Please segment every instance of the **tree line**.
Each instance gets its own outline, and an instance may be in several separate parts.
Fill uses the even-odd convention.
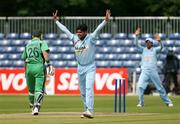
[[[112,12],[112,16],[179,16],[180,14],[180,0],[1,0],[0,3],[0,16],[51,16],[52,12],[58,9],[62,15],[63,16],[103,16],[106,9],[110,9]]]

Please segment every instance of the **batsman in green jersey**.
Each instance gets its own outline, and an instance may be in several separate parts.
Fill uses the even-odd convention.
[[[44,92],[44,88],[46,77],[46,68],[45,64],[47,64],[48,69],[48,73],[49,75],[53,75],[54,73],[54,69],[51,64],[49,60],[49,48],[46,42],[45,42],[41,40],[42,34],[40,31],[35,31],[33,34],[32,39],[26,46],[24,52],[23,50],[22,58],[25,62],[25,66],[26,80],[28,86],[29,96],[30,106],[32,109],[32,114],[34,115],[38,115],[43,98]]]

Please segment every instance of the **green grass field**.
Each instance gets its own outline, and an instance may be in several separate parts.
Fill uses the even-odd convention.
[[[137,100],[137,96],[127,96],[127,113],[113,113],[113,104],[114,96],[95,96],[95,119],[81,119],[80,116],[81,112],[83,111],[80,96],[45,96],[44,102],[42,107],[41,112],[38,116],[32,116],[28,105],[28,101],[27,96],[21,95],[0,95],[0,124],[171,124],[180,123],[180,96],[170,96],[174,104],[174,108],[168,108],[162,101],[159,96],[145,96],[145,107],[141,108],[136,108]]]

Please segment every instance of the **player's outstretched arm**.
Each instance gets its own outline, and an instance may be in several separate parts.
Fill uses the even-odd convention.
[[[105,21],[109,21],[111,16],[111,12],[108,8],[106,11]]]
[[[58,21],[59,20],[58,11],[57,9],[55,13],[53,11],[53,17],[54,21]]]
[[[135,43],[137,47],[141,50],[143,50],[143,47],[139,44],[138,39],[139,36],[141,32],[141,28],[139,27],[138,27],[135,32],[134,35],[135,33]]]
[[[69,39],[72,39],[73,35],[65,26],[58,21],[60,17],[58,15],[58,11],[57,9],[55,13],[53,13],[53,19],[61,31],[62,31],[67,35]]]
[[[106,10],[106,13],[104,21],[100,24],[98,26],[92,34],[92,37],[95,38],[96,36],[105,25],[110,19],[111,15],[111,14],[110,10]]]
[[[159,34],[155,34],[154,36],[155,40],[159,42],[160,43],[160,47],[157,47],[157,51],[161,51],[163,47],[163,45],[161,41],[161,38]]]
[[[156,41],[157,40],[159,42],[161,42],[161,38],[159,34],[155,34],[154,36]]]
[[[139,36],[141,32],[141,28],[139,27],[138,27],[135,32],[134,34],[137,36]]]

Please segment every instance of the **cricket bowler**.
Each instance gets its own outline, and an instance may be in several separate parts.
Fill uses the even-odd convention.
[[[95,60],[95,55],[96,37],[100,31],[106,24],[109,20],[111,15],[110,10],[106,10],[106,14],[105,18],[102,22],[96,29],[93,33],[89,34],[87,32],[87,25],[83,24],[79,25],[76,29],[76,34],[72,34],[65,26],[58,21],[59,20],[59,16],[57,16],[57,10],[54,14],[53,12],[53,18],[59,29],[63,31],[73,43],[74,48],[75,50],[75,54],[78,67],[78,79],[80,90],[81,97],[84,105],[84,111],[81,116],[81,118],[85,117],[89,118],[93,118],[94,106],[94,85],[96,69]]]

